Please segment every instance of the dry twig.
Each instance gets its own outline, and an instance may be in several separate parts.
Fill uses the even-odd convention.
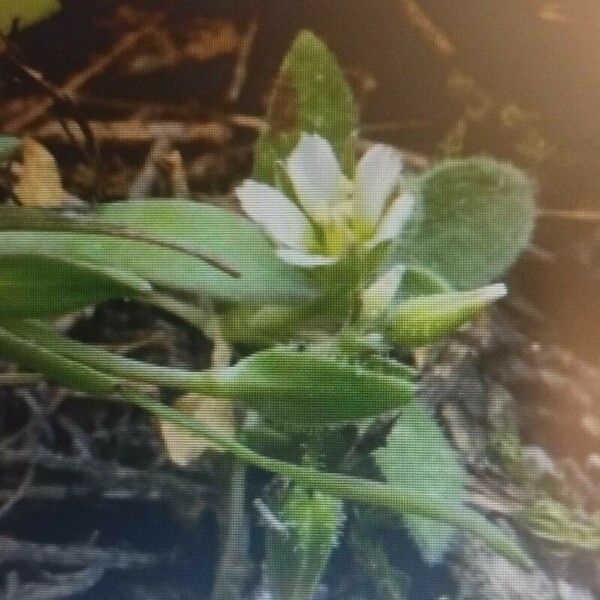
[[[111,47],[109,51],[99,57],[86,68],[75,74],[63,85],[55,89],[62,98],[69,97],[84,86],[91,80],[100,75],[119,58],[134,47],[142,38],[155,30],[166,17],[166,13],[157,13],[149,18],[135,30],[127,33]],[[48,110],[52,107],[55,101],[55,97],[47,97],[31,107],[22,114],[12,114],[9,106],[5,107],[5,116],[3,124],[3,129],[6,134],[16,135],[22,132],[36,121],[45,115]]]
[[[224,145],[231,139],[232,133],[230,128],[221,123],[211,121],[200,122],[159,121],[147,122],[131,119],[126,120],[100,121],[90,121],[89,126],[99,143],[111,143],[129,146],[154,143],[156,140],[165,139],[174,144],[209,143],[217,145]],[[70,143],[70,140],[59,125],[53,122],[47,122],[35,130],[34,134],[39,139],[45,142],[57,143]]]
[[[247,65],[258,30],[259,26],[258,19],[253,18],[250,22],[238,46],[238,51],[236,63],[233,74],[233,78],[226,96],[226,100],[230,103],[234,104],[238,100],[247,76]]]
[[[395,0],[409,22],[419,33],[427,44],[437,53],[443,58],[450,59],[454,57],[457,51],[455,45],[447,35],[431,18],[424,10],[416,0]]]

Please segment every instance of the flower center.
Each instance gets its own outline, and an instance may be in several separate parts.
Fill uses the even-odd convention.
[[[363,217],[357,216],[353,216],[349,221],[349,226],[353,233],[356,240],[360,242],[364,242],[372,238],[376,231],[376,228],[373,224]]]
[[[317,228],[311,232],[307,244],[307,248],[311,253],[334,257],[340,256],[346,252],[351,245],[358,243],[362,243],[368,240],[375,234],[376,228],[373,224],[363,217],[357,215],[351,184],[349,181],[342,189],[337,199],[329,205],[328,214],[323,215],[316,222]]]
[[[319,231],[312,231],[306,247],[311,253],[335,257],[342,255],[352,242],[352,236],[350,230],[341,223],[331,220],[325,223],[320,223]]]

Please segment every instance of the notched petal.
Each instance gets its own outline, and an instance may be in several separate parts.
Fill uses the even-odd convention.
[[[298,249],[304,248],[310,236],[312,228],[309,221],[299,208],[282,193],[269,185],[251,180],[246,180],[243,184],[236,188],[236,194],[245,213],[254,221],[263,227],[268,234],[279,243]]]
[[[403,165],[400,153],[393,147],[381,144],[375,144],[364,154],[358,165],[355,183],[355,195],[356,209],[360,215],[373,224],[377,223],[384,211],[387,202],[398,184]]]
[[[318,254],[312,254],[305,252],[282,246],[276,251],[279,257],[286,262],[295,265],[305,267],[312,267],[332,265],[337,261],[337,257],[326,256]]]
[[[392,239],[396,237],[400,234],[413,211],[416,200],[412,194],[405,193],[397,198],[392,204],[384,215],[375,235],[370,241],[366,247],[371,248],[381,243]]]
[[[285,163],[285,169],[292,182],[300,203],[309,214],[317,219],[327,217],[333,204],[338,200],[347,182],[332,148],[326,140],[317,134],[302,134],[298,144]]]

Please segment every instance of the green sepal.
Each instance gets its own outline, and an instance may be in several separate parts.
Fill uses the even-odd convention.
[[[441,339],[472,319],[483,310],[492,302],[504,296],[506,292],[505,287],[500,283],[475,290],[463,292],[454,292],[442,293],[413,297],[401,303],[392,310],[383,326],[383,332],[386,339],[390,342],[411,348],[428,345]]]
[[[422,267],[410,266],[405,270],[397,295],[397,300],[406,300],[410,298],[454,291],[453,287],[443,278],[428,269]]]

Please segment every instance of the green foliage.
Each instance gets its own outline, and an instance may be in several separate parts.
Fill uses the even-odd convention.
[[[127,402],[203,437],[239,460],[295,481],[277,500],[275,510],[290,536],[275,529],[267,532],[267,578],[278,600],[309,600],[340,532],[343,514],[342,501],[358,501],[385,509],[403,519],[428,560],[440,560],[457,528],[482,537],[495,551],[524,564],[528,560],[516,541],[463,503],[468,480],[456,454],[431,416],[414,400],[417,372],[387,356],[391,343],[409,346],[428,344],[451,332],[501,295],[502,285],[464,292],[499,276],[516,258],[531,236],[534,216],[532,185],[519,170],[491,159],[444,161],[413,181],[419,205],[400,240],[394,241],[392,263],[401,265],[376,316],[365,315],[365,286],[384,265],[388,243],[369,251],[352,248],[335,265],[306,270],[280,261],[274,247],[257,226],[238,215],[212,205],[178,200],[142,200],[105,205],[88,215],[0,208],[0,354],[74,389]],[[267,345],[308,331],[320,340],[302,346],[275,346],[249,355],[230,367],[196,372],[165,368],[117,356],[99,348],[75,342],[28,318],[52,316],[113,297],[133,297],[175,309],[175,303],[185,304],[190,295],[193,300],[206,296],[213,300],[221,335],[234,340]],[[331,143],[347,175],[352,175],[356,159],[353,136],[359,120],[351,92],[333,55],[311,32],[301,32],[284,61],[269,108],[268,127],[256,144],[255,178],[288,191],[290,184],[280,166],[304,132],[318,133]],[[342,452],[335,452],[335,424],[358,421],[401,409],[400,417],[375,459],[388,482],[371,481],[284,461],[255,452],[231,433],[225,434],[156,400],[161,387],[235,401],[252,412],[280,445],[296,442],[295,452],[284,454],[298,461],[312,440],[314,455],[304,454],[305,464],[326,456],[330,471],[338,470]],[[14,155],[19,144],[11,137],[0,141],[0,160]]]
[[[274,347],[245,358],[215,378],[215,393],[236,399],[283,426],[290,427],[314,426],[363,419],[405,405],[412,400],[414,384],[409,380],[380,373],[352,364],[340,357],[312,349],[298,350],[288,347]]]
[[[271,244],[256,225],[239,215],[207,203],[194,203],[187,201],[159,200],[147,201],[141,200],[105,205],[99,209],[99,217],[116,224],[131,227],[147,233],[164,236],[174,240],[193,244],[202,249],[208,254],[237,269],[242,275],[239,279],[230,277],[198,262],[186,265],[182,262],[172,263],[163,255],[155,257],[153,268],[150,259],[144,260],[143,254],[138,252],[128,259],[129,264],[140,265],[143,272],[146,268],[156,269],[156,276],[167,287],[206,294],[220,300],[235,301],[295,301],[315,298],[316,293],[302,270],[283,262],[277,257]]]
[[[0,135],[0,161],[4,161],[9,159],[13,157],[19,150],[21,146],[21,142],[19,138],[8,136]]]
[[[78,261],[109,267],[134,274],[162,288],[195,294],[203,294],[225,301],[296,301],[314,298],[316,294],[301,271],[281,262],[270,244],[255,225],[235,214],[212,205],[172,200],[158,201],[132,201],[102,206],[96,215],[105,223],[106,235],[100,230],[92,234],[89,223],[84,218],[61,221],[42,211],[13,211],[13,220],[23,220],[24,224],[13,223],[8,230],[9,213],[3,214],[0,224],[0,250],[9,248],[11,253],[42,253],[47,256],[68,257]],[[193,255],[166,246],[169,242],[180,243],[189,248],[203,252],[238,270],[242,277],[236,278]],[[148,234],[165,244],[155,244],[130,236],[117,234],[123,226],[129,232]],[[108,235],[112,224],[116,230],[116,235]],[[35,217],[41,217],[41,223],[35,222]]]
[[[504,295],[504,287],[493,285],[486,288],[463,292],[450,292],[425,295],[414,297],[402,302],[392,310],[390,315],[384,326],[384,335],[388,341],[407,347],[417,347],[430,344],[448,335],[469,321],[483,310],[493,301]]]
[[[138,381],[221,398],[231,398],[244,404],[284,427],[315,427],[319,425],[363,419],[403,406],[413,399],[414,382],[408,378],[379,372],[353,364],[338,355],[314,349],[298,350],[291,347],[279,346],[255,353],[239,361],[232,367],[196,372],[160,367],[117,356],[107,351],[64,338],[45,326],[31,322],[12,323],[12,331],[36,341],[55,352],[112,375]]]
[[[13,331],[12,325],[18,324],[13,318],[0,324],[0,356],[4,359],[13,360],[26,369],[42,373],[48,378],[72,389],[92,394],[111,395],[119,386],[119,380],[104,374],[77,361],[64,357],[53,349],[40,344],[36,341]]]
[[[36,254],[3,254],[0,261],[0,317],[46,317],[63,314],[99,302],[118,297],[130,297],[149,292],[153,289],[146,281],[132,274],[108,267],[80,262],[69,258]]]
[[[533,230],[535,214],[534,191],[531,181],[521,171],[511,165],[489,158],[470,158],[443,161],[416,180],[416,191],[419,201],[417,210],[398,241],[393,253],[394,261],[428,268],[458,289],[466,289],[487,283],[501,275],[517,258],[528,243]]]
[[[166,420],[207,439],[242,461],[292,479],[305,486],[331,496],[385,508],[399,515],[414,515],[449,524],[479,536],[495,551],[523,565],[528,565],[528,559],[516,542],[475,512],[465,510],[463,506],[451,504],[431,494],[334,473],[327,473],[258,454],[232,438],[197,420],[144,395],[149,391],[147,386],[138,387],[135,382],[147,380],[139,373],[160,371],[163,384],[168,386],[182,380],[182,373],[172,369],[164,369],[117,357],[112,359],[110,353],[91,349],[80,356],[66,354],[65,345],[69,342],[60,336],[55,336],[54,340],[36,339],[35,330],[23,322],[12,320],[0,325],[0,353],[5,358],[15,360],[26,368],[46,374],[57,382],[83,392],[97,394],[134,405],[154,416]],[[115,361],[128,368],[120,371],[126,380],[115,374]],[[185,373],[186,380],[195,374]],[[165,377],[168,372],[172,378]]]
[[[265,573],[268,586],[273,596],[279,600],[311,600],[333,548],[337,542],[344,516],[343,503],[338,499],[310,490],[298,485],[291,485],[277,504],[276,516],[288,532],[271,527],[267,527]]]
[[[0,12],[0,32],[6,36],[10,33],[14,24],[18,30],[32,25],[47,18],[61,9],[61,3],[57,0],[2,0],[2,6]]]
[[[255,148],[254,178],[272,185],[285,185],[279,178],[280,170],[277,162],[286,158],[297,144],[301,132],[317,133],[330,142],[337,156],[347,173],[351,173],[355,160],[352,136],[358,125],[358,113],[351,90],[336,59],[323,42],[310,31],[301,31],[284,59],[269,106],[267,115],[268,129],[259,139]]]
[[[375,452],[375,457],[378,465],[390,484],[405,489],[418,490],[432,497],[463,510],[470,510],[462,506],[468,477],[460,462],[458,454],[447,440],[437,423],[420,405],[413,403],[403,410],[401,415],[387,439],[386,445]],[[454,533],[454,528],[446,524],[414,516],[405,516],[404,521],[410,532],[418,544],[424,557],[431,562],[440,561],[447,548]]]

